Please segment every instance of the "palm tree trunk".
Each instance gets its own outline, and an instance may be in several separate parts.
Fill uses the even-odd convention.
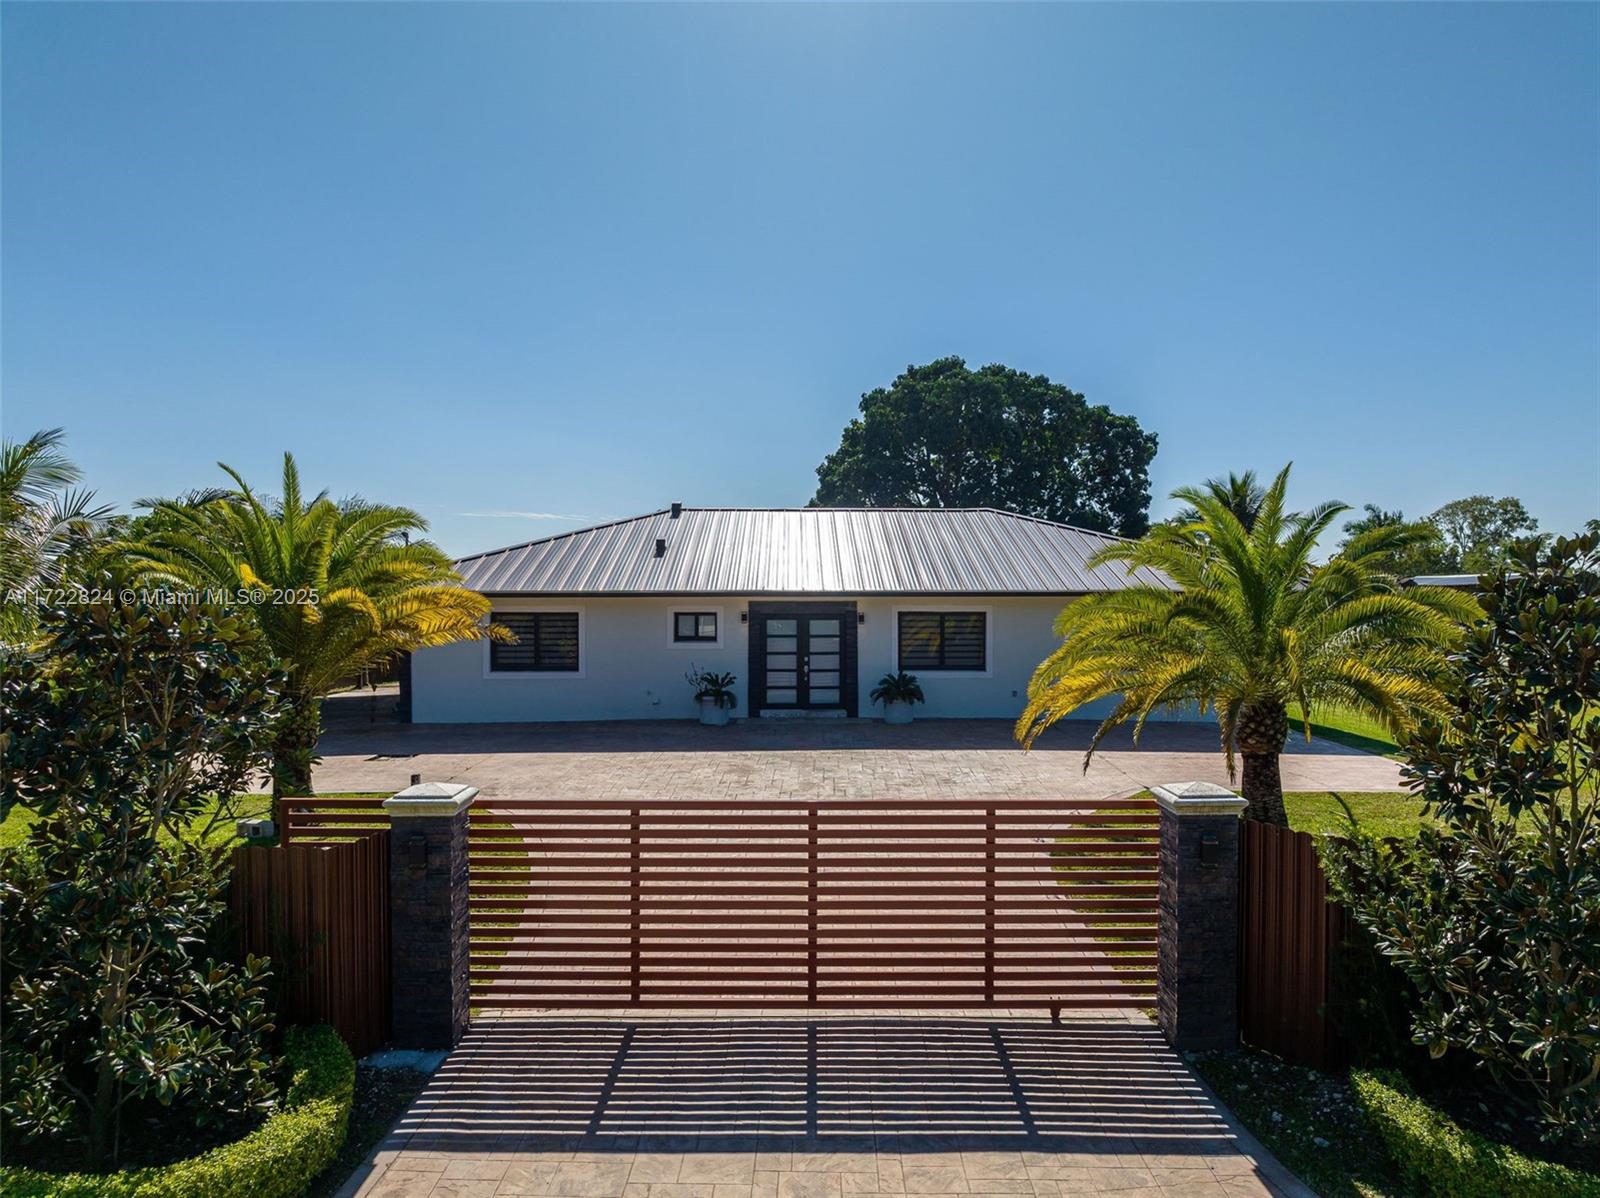
[[[281,801],[288,797],[308,797],[312,795],[312,767],[317,758],[316,747],[320,733],[320,697],[301,695],[285,695],[286,709],[272,746],[272,778],[275,815],[281,826],[282,820]]]
[[[1280,757],[1278,753],[1242,752],[1243,768],[1241,795],[1249,804],[1244,814],[1248,818],[1282,827],[1289,826],[1284,802],[1280,769]]]
[[[1287,708],[1281,700],[1265,697],[1247,705],[1240,712],[1236,728],[1236,743],[1243,760],[1242,797],[1250,804],[1243,815],[1248,818],[1283,827],[1289,826],[1284,804],[1280,767],[1280,756],[1288,735]]]

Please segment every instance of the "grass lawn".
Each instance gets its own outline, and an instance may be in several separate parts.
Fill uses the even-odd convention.
[[[248,794],[237,797],[234,810],[227,819],[221,820],[211,830],[207,838],[211,844],[226,843],[237,839],[233,820],[243,818],[271,817],[271,799],[269,794]],[[0,825],[0,850],[18,847],[25,839],[29,828],[37,818],[31,810],[18,807],[13,809]],[[202,826],[218,809],[214,801],[196,817],[196,823]],[[367,794],[358,792],[336,792],[322,797],[335,798],[371,797]]]
[[[1329,711],[1323,711],[1312,725],[1312,740],[1322,739],[1380,755],[1394,757],[1398,755],[1398,746],[1390,733],[1382,725],[1353,714]],[[1292,705],[1289,709],[1290,737],[1304,739],[1304,728],[1300,709]]]
[[[1317,835],[1347,836],[1358,833],[1380,838],[1410,839],[1415,836],[1424,824],[1421,800],[1408,792],[1285,792],[1285,803],[1291,828]]]
[[[1234,1052],[1200,1053],[1186,1059],[1232,1112],[1291,1171],[1324,1198],[1409,1198],[1417,1192],[1408,1186],[1395,1169],[1381,1141],[1369,1127],[1346,1079],[1285,1063],[1267,1053],[1247,1048]]]

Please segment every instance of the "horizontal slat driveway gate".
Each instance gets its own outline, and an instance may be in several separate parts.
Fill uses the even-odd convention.
[[[1034,798],[798,801],[567,801],[483,796],[470,811],[471,996],[475,1007],[649,1006],[654,1007],[1143,1007],[1153,1003],[1157,912],[1157,809],[1146,799],[1049,802]]]

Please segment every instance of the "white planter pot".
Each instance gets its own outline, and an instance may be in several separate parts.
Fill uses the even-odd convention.
[[[912,703],[900,701],[890,701],[885,704],[885,714],[884,719],[886,724],[897,725],[909,724],[912,720]]]
[[[711,726],[724,726],[729,723],[730,715],[730,709],[721,706],[714,700],[707,698],[698,699],[699,711],[699,721],[702,725]]]

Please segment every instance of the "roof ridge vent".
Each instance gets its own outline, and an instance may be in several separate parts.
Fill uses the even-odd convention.
[[[675,501],[670,504],[670,519],[679,519],[683,510],[683,502]]]

